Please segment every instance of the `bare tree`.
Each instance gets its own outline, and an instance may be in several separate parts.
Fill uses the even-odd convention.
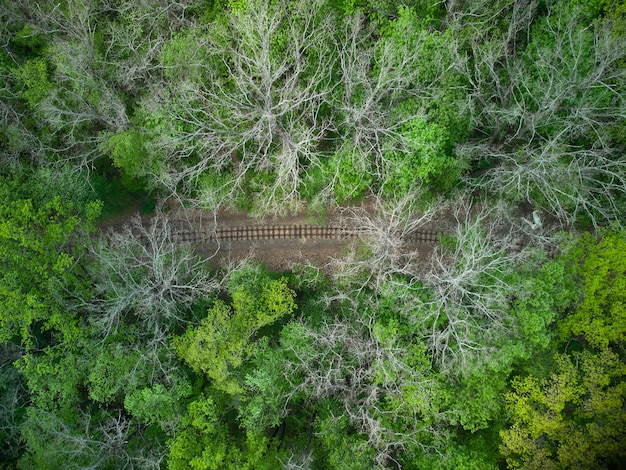
[[[158,464],[164,459],[166,449],[157,449],[161,454],[135,454],[134,449],[129,448],[128,443],[135,430],[133,425],[120,410],[102,411],[102,416],[96,418],[88,413],[81,413],[76,423],[69,423],[53,413],[34,407],[30,407],[24,427],[25,436],[31,447],[30,451],[23,460],[25,464],[39,467],[77,469],[97,469],[113,465],[119,468],[159,468]]]
[[[116,131],[128,125],[125,104],[120,94],[103,75],[103,69],[97,45],[96,18],[104,12],[103,4],[89,0],[71,0],[63,4],[44,1],[26,5],[19,1],[16,7],[22,14],[26,22],[33,27],[33,34],[46,37],[48,46],[45,51],[46,59],[50,65],[51,81],[54,85],[43,99],[37,103],[34,111],[37,118],[46,123],[50,130],[44,141],[46,153],[55,157],[54,161],[70,162],[76,168],[91,168],[92,164],[101,154],[99,144],[101,140],[99,131]]]
[[[4,170],[20,166],[23,162],[22,158],[35,165],[42,163],[45,159],[44,145],[36,134],[24,124],[24,119],[25,115],[8,102],[9,101],[0,101],[0,126],[2,126],[0,133],[3,144],[1,148],[0,169]],[[14,95],[12,98],[18,99],[8,87],[3,87],[0,92]],[[3,82],[5,77],[0,77]]]
[[[414,280],[424,270],[419,265],[419,258],[410,242],[411,235],[417,231],[427,229],[432,221],[446,210],[448,205],[442,200],[436,200],[427,205],[422,203],[421,192],[418,188],[399,197],[384,196],[382,192],[372,197],[372,207],[362,207],[356,206],[343,209],[342,214],[343,218],[342,222],[346,230],[358,232],[359,239],[348,256],[331,262],[336,277],[356,286],[360,290],[367,287],[380,291],[384,285],[396,276],[402,276]]]
[[[164,66],[162,62],[163,46],[174,37],[177,32],[191,25],[187,10],[193,4],[193,0],[186,0],[167,2],[156,0],[142,0],[138,1],[122,0],[108,0],[101,3],[102,7],[116,19],[102,24],[104,48],[102,60],[109,78],[123,91],[133,96],[142,95],[151,84],[162,80]],[[202,43],[198,42],[192,46],[194,50],[202,50]]]
[[[193,35],[207,54],[193,66],[204,69],[204,80],[186,77],[173,88],[158,85],[142,103],[146,116],[156,117],[160,124],[151,144],[163,157],[163,166],[153,177],[172,192],[181,188],[187,195],[211,179],[214,198],[207,189],[201,197],[231,204],[241,192],[250,191],[258,193],[255,202],[260,213],[299,208],[301,187],[321,172],[324,176],[319,198],[325,202],[330,200],[345,162],[357,172],[382,181],[395,164],[389,158],[390,153],[411,154],[415,146],[402,128],[412,119],[425,113],[427,99],[437,97],[441,87],[436,83],[452,69],[439,61],[429,66],[428,75],[418,65],[428,46],[428,33],[411,33],[399,26],[395,36],[379,38],[360,12],[338,18],[319,1],[282,3],[257,0],[248,3],[244,12],[233,12],[227,22],[212,24],[209,32],[199,29]],[[401,112],[398,108],[412,98],[421,109]]]
[[[428,290],[426,294],[413,299],[414,308],[407,311],[409,321],[419,329],[432,355],[434,361],[444,372],[461,375],[473,365],[479,364],[496,352],[499,341],[515,333],[515,322],[510,313],[510,300],[524,288],[513,276],[516,263],[525,256],[524,250],[515,254],[511,251],[514,241],[510,228],[499,226],[498,219],[487,211],[471,211],[469,207],[463,207],[457,214],[459,222],[447,247],[438,247],[430,258],[430,268],[423,278]]]
[[[427,376],[428,364],[421,363],[405,344],[400,344],[397,336],[385,334],[372,315],[355,311],[350,319],[327,319],[318,329],[301,322],[290,325],[291,333],[297,336],[299,347],[287,346],[289,360],[285,369],[285,379],[293,384],[290,394],[303,393],[312,398],[319,399],[333,397],[342,403],[342,410],[356,429],[367,436],[368,444],[376,450],[376,463],[381,467],[394,460],[394,456],[399,450],[416,449],[427,452],[436,451],[434,443],[444,437],[434,421],[424,422],[422,413],[437,413],[431,402],[436,386],[435,381]],[[405,400],[404,393],[411,389],[413,400]],[[399,421],[404,424],[397,428],[385,424]],[[298,377],[298,381],[293,382],[294,377]]]
[[[220,172],[229,171],[231,177],[226,184],[228,188],[222,202],[226,202],[246,185],[244,177],[254,172],[272,174],[271,182],[267,183],[260,205],[276,208],[286,201],[297,198],[297,189],[302,180],[304,168],[318,163],[317,147],[327,127],[319,114],[324,98],[332,88],[330,68],[335,60],[329,49],[333,30],[329,17],[322,14],[320,2],[275,3],[264,0],[249,1],[245,12],[233,12],[227,24],[214,23],[205,44],[213,62],[204,66],[208,78],[201,83],[188,82],[180,84],[174,96],[166,94],[158,101],[146,102],[147,109],[160,109],[170,98],[175,98],[175,105],[166,105],[175,115],[176,128],[159,140],[166,157],[167,174],[159,176],[164,185],[173,188],[180,182],[193,186],[199,177],[210,169]]]
[[[506,57],[515,55],[518,50],[527,44],[531,26],[538,14],[538,2],[534,0],[525,0],[521,1],[511,0],[463,0],[446,2],[447,16],[445,22],[447,28],[460,28],[454,32],[469,42],[473,53],[479,52],[480,46],[486,46],[484,50],[491,57],[496,57],[500,60],[506,60]],[[479,70],[484,65],[480,62],[475,63],[476,72],[489,74],[494,81],[498,79],[490,68]],[[461,61],[459,64],[463,63],[468,65],[472,62]]]
[[[292,451],[286,458],[282,459],[280,458],[278,459],[285,470],[308,470],[312,468],[313,459],[311,454],[308,450],[297,454]]]
[[[0,390],[0,437],[3,443],[2,450],[0,450],[0,458],[5,461],[12,461],[17,459],[23,450],[23,444],[20,434],[20,418],[26,405],[28,393],[26,385],[22,381],[22,377],[13,364],[25,353],[17,344],[7,343],[0,344]]]
[[[21,8],[36,33],[49,38],[49,46],[46,51],[46,57],[51,66],[54,88],[37,106],[37,114],[51,128],[53,138],[47,150],[64,163],[68,163],[77,168],[91,168],[95,161],[104,154],[102,144],[108,135],[126,130],[131,125],[126,112],[127,99],[122,93],[141,94],[148,81],[157,81],[163,68],[159,61],[162,46],[171,36],[174,30],[186,24],[185,12],[191,1],[170,2],[166,7],[162,2],[147,0],[137,2],[117,1],[72,0],[62,3],[44,1]]]
[[[564,224],[569,225],[581,218],[586,219],[596,228],[608,222],[617,222],[622,219],[626,194],[626,163],[617,149],[581,149],[562,142],[552,141],[539,148],[525,148],[514,154],[489,149],[489,153],[497,157],[501,163],[483,177],[470,181],[473,186],[485,189],[504,198],[520,201],[527,201],[544,209]]]
[[[471,185],[517,201],[525,201],[543,208],[564,223],[570,224],[581,217],[588,219],[596,228],[606,222],[620,220],[625,194],[626,168],[623,159],[623,145],[616,141],[616,122],[626,116],[623,88],[626,72],[619,64],[624,58],[624,48],[619,45],[623,39],[613,31],[609,22],[582,28],[575,8],[563,8],[553,10],[536,26],[537,32],[524,53],[512,54],[508,38],[496,38],[489,43],[473,43],[474,67],[463,72],[471,84],[475,126],[485,133],[485,137],[465,143],[457,151],[475,160],[484,159],[494,161],[498,165],[479,178],[467,178]],[[516,31],[528,30],[530,13],[512,17],[512,23],[517,21]]]
[[[344,289],[327,298],[328,303],[339,299],[357,302],[354,296],[347,293],[354,288],[360,294],[356,299],[372,291],[384,296],[392,296],[399,313],[413,326],[415,331],[428,347],[434,363],[447,373],[458,374],[489,359],[503,339],[516,333],[516,322],[510,313],[511,299],[523,289],[523,284],[514,275],[515,268],[527,257],[526,243],[544,246],[543,230],[531,235],[521,217],[515,225],[505,222],[500,213],[507,210],[497,206],[487,210],[460,195],[460,202],[456,205],[454,213],[456,220],[450,231],[443,234],[442,245],[435,246],[428,257],[414,249],[408,241],[412,232],[424,227],[451,206],[434,204],[432,208],[419,212],[415,211],[417,197],[405,196],[394,203],[377,198],[375,210],[348,208],[351,229],[358,229],[363,249],[355,248],[349,256],[334,261],[333,266],[337,280]],[[541,238],[538,243],[530,235]]]
[[[4,66],[0,68],[0,155],[0,170],[18,167],[25,162],[37,165],[45,161],[44,144],[34,131],[32,126],[27,124],[28,113],[20,102],[19,89],[16,85],[15,70],[10,69],[22,66],[23,59],[13,50],[12,41],[15,36],[15,30],[24,24],[23,11],[19,5],[9,1],[0,10],[0,48],[5,52],[12,62],[10,67]]]
[[[119,232],[110,232],[108,236],[98,241],[92,251],[94,262],[90,269],[93,279],[96,295],[86,302],[87,309],[92,312],[91,320],[101,331],[104,336],[116,331],[126,316],[131,316],[139,322],[151,338],[167,342],[167,332],[172,326],[186,324],[186,317],[195,302],[212,294],[222,285],[209,271],[207,259],[201,259],[192,252],[191,248],[175,240],[171,224],[166,216],[160,213],[151,219],[149,226],[145,226],[139,217],[135,218]]]

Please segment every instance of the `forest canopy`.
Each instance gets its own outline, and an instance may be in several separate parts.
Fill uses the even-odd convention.
[[[617,468],[626,456],[626,300],[626,3],[622,0],[401,0],[0,0],[0,469],[86,469],[371,469]],[[238,211],[255,218],[306,215],[314,222],[336,213],[359,236],[325,266],[292,259],[279,273],[253,257],[221,263],[203,247],[180,238],[180,228],[167,211],[167,200],[217,221],[217,211]],[[421,230],[438,234],[418,248],[410,236]],[[141,207],[143,216],[127,216]]]

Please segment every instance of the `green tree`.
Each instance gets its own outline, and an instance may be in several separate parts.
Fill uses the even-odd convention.
[[[275,469],[278,463],[276,442],[263,433],[254,434],[241,431],[228,415],[230,410],[228,406],[211,396],[200,396],[189,405],[187,414],[183,417],[181,429],[171,443],[167,464],[169,470],[217,470],[225,468],[253,468],[263,470]]]
[[[50,81],[46,63],[44,59],[39,58],[29,60],[13,71],[15,77],[21,85],[22,89],[20,93],[20,97],[25,100],[28,105],[31,109],[35,109],[38,104],[48,95],[53,88],[53,84]]]
[[[319,440],[313,448],[313,462],[319,461],[331,468],[344,468],[348,470],[363,470],[372,467],[372,463],[376,457],[376,449],[368,444],[366,436],[357,429],[351,425],[349,418],[343,413],[341,404],[332,400],[328,400],[319,405],[318,415],[315,420],[315,429],[319,436]]]
[[[81,386],[85,383],[88,372],[88,361],[84,350],[79,345],[73,344],[73,349],[59,347],[46,349],[42,354],[26,354],[16,364],[17,369],[23,374],[29,391],[30,404],[40,409],[58,416],[70,423],[76,422],[82,400]],[[83,339],[78,343],[84,343]]]
[[[462,90],[467,87],[467,82],[456,68],[462,59],[453,53],[457,41],[449,31],[442,33],[431,28],[429,17],[420,15],[417,8],[399,7],[397,16],[382,29],[382,36],[377,47],[381,51],[388,51],[393,68],[410,68],[399,88],[404,91],[406,99],[393,103],[390,121],[393,137],[387,140],[384,158],[384,179],[392,191],[404,191],[419,182],[438,190],[450,190],[457,182],[465,168],[464,162],[453,154],[453,145],[467,137],[469,125],[466,99]]]
[[[150,387],[139,388],[132,392],[127,394],[124,400],[124,407],[129,412],[143,424],[159,426],[165,432],[172,435],[178,427],[180,417],[184,414],[182,409],[184,401],[183,400],[191,395],[191,385],[186,381],[182,380],[178,383],[176,383],[170,388],[166,388],[162,383],[157,383]]]
[[[405,144],[403,148],[392,151],[388,157],[389,161],[388,175],[385,180],[385,184],[393,194],[404,194],[412,187],[421,183],[438,189],[449,190],[457,183],[462,171],[461,165],[451,154],[452,146],[449,131],[444,127],[435,123],[429,123],[425,118],[415,118],[402,126],[399,131],[402,135]]]
[[[562,340],[566,340],[572,335],[584,336],[591,346],[605,349],[610,343],[623,342],[626,337],[626,231],[608,231],[598,240],[589,234],[583,235],[574,245],[566,259],[575,266],[575,271],[580,278],[581,298],[575,309],[560,322],[559,327]]]
[[[145,367],[140,367],[141,352],[119,342],[109,345],[94,356],[91,362],[86,382],[90,400],[107,405],[112,402],[118,404],[123,403],[123,395],[137,389],[140,385],[150,381]]]
[[[283,278],[263,283],[259,286],[240,285],[232,291],[232,305],[220,300],[216,300],[213,307],[209,309],[207,317],[196,327],[189,328],[185,334],[174,339],[174,344],[180,357],[196,371],[205,373],[212,380],[215,387],[232,394],[242,392],[242,387],[234,371],[251,355],[255,348],[255,336],[262,327],[272,324],[280,318],[293,312],[296,308],[294,291],[287,286],[287,280]]]
[[[149,182],[155,178],[151,174],[157,171],[153,162],[151,162],[145,149],[142,136],[136,130],[129,130],[110,136],[103,145],[104,149],[111,157],[114,165],[122,171],[121,183],[130,190],[137,190],[144,189]]]
[[[555,371],[548,378],[542,379],[533,376],[517,377],[513,380],[512,391],[505,396],[511,424],[509,428],[501,432],[502,442],[501,450],[510,468],[537,468],[554,469],[577,468],[611,468],[626,456],[624,444],[626,440],[626,413],[624,406],[626,395],[626,367],[616,354],[606,349],[598,353],[587,351],[571,355],[555,355]]]
[[[100,209],[99,203],[88,203],[84,219],[78,216],[73,205],[57,197],[39,207],[35,207],[31,200],[18,200],[0,204],[0,256],[3,260],[3,268],[0,274],[0,341],[19,340],[28,348],[37,344],[39,332],[48,331],[63,341],[74,341],[80,336],[78,319],[62,306],[63,288],[69,286],[78,291],[85,288],[81,284],[80,273],[73,250],[77,250],[81,241],[80,236],[90,229]]]
[[[533,353],[549,347],[555,335],[553,324],[576,301],[579,294],[579,289],[572,270],[567,267],[572,265],[561,256],[553,260],[545,260],[540,257],[531,259],[518,270],[518,275],[524,280],[525,290],[517,292],[512,308],[512,313],[516,318],[518,326],[517,335],[524,350],[522,356],[526,358],[531,357]],[[537,263],[541,264],[537,270]]]

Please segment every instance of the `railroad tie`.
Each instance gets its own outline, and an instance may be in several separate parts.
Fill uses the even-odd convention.
[[[233,227],[214,227],[210,228],[204,226],[186,229],[177,227],[172,233],[172,239],[179,242],[204,243],[214,240],[221,241],[279,240],[284,239],[336,239],[345,240],[358,238],[367,232],[364,228],[350,228],[333,225],[322,226],[306,224],[274,224],[265,226],[259,225],[244,225]],[[427,230],[417,230],[405,235],[405,242],[428,243],[435,243],[440,233]]]

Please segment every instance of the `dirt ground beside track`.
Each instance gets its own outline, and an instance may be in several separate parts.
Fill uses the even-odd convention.
[[[353,239],[288,238],[260,240],[223,241],[218,244],[214,240],[192,243],[197,251],[204,256],[212,259],[215,268],[225,263],[235,262],[248,256],[260,261],[272,270],[289,270],[293,264],[313,264],[328,272],[331,268],[332,260],[340,258],[346,254],[357,240]],[[271,217],[260,219],[253,218],[244,212],[221,211],[216,214],[198,209],[189,209],[170,201],[163,206],[163,211],[171,221],[184,221],[184,225],[191,231],[200,227],[224,227],[233,228],[238,227],[286,225],[322,225],[314,223],[303,213],[284,218]],[[141,214],[139,205],[131,207],[124,213],[104,221],[99,226],[100,233],[105,233],[110,230],[118,231],[135,216],[140,216],[144,225],[149,225],[153,215]],[[453,217],[445,216],[427,228],[434,231],[448,231],[455,223]],[[426,259],[433,249],[434,244],[416,243],[411,246],[415,256]],[[340,210],[326,213],[323,225],[330,226],[345,224],[345,219],[342,219]],[[368,210],[367,201],[361,205]]]

